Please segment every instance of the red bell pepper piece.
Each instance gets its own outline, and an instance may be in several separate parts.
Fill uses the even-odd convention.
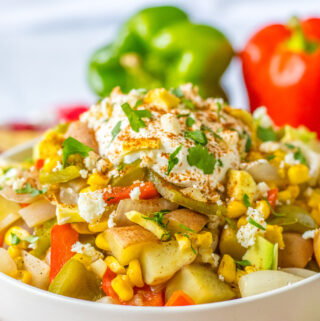
[[[142,183],[137,183],[130,186],[122,187],[121,186],[113,187],[110,191],[106,191],[104,195],[104,199],[107,204],[114,204],[119,203],[120,200],[130,198],[130,194],[132,190],[136,187],[140,187],[140,194],[139,198],[142,199],[150,199],[159,197],[159,194],[156,189],[153,183],[151,182],[140,182]]]
[[[63,106],[58,108],[58,116],[59,120],[68,121],[66,122],[74,121],[78,120],[81,114],[88,110],[89,108],[88,106],[84,105],[72,105],[68,106]]]
[[[0,248],[3,244],[4,238],[4,235],[2,234],[0,234]]]
[[[35,166],[37,170],[41,170],[44,165],[44,159],[38,159],[35,164]]]
[[[278,189],[276,188],[269,190],[267,194],[267,197],[268,201],[272,208],[274,208],[275,207],[278,196]]]
[[[59,272],[63,266],[71,257],[75,255],[75,253],[71,251],[72,245],[78,241],[79,237],[78,232],[72,229],[71,224],[66,224],[62,225],[56,225],[52,227],[51,234],[51,243],[50,266],[50,283]]]
[[[295,127],[303,125],[316,132],[320,135],[319,121],[320,117],[320,101],[319,97],[320,79],[320,18],[311,18],[300,22],[297,18],[293,18],[288,26],[279,24],[270,25],[257,32],[249,41],[241,54],[243,73],[249,97],[251,112],[260,106],[266,106],[270,116],[278,126],[289,124]]]
[[[180,306],[195,305],[194,300],[183,291],[181,290],[177,290],[176,292],[175,290],[167,302],[165,306]]]

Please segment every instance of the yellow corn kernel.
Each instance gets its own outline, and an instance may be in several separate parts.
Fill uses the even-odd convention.
[[[57,155],[58,151],[61,147],[61,145],[65,139],[63,134],[57,133],[57,132],[53,130],[49,130],[43,135],[43,139],[35,146],[34,151],[34,159],[46,159],[54,157]]]
[[[189,238],[181,234],[175,234],[175,237],[178,243],[180,251],[181,250],[183,250],[190,249],[191,245],[191,242]]]
[[[291,201],[292,197],[292,196],[290,191],[286,189],[287,190],[280,191],[278,194],[278,200],[281,202]]]
[[[105,260],[104,260],[107,265],[110,269],[111,271],[117,274],[124,274],[126,273],[126,269],[121,265],[115,257],[111,256],[107,256]]]
[[[230,283],[235,282],[236,280],[236,266],[235,262],[231,256],[227,254],[225,254],[222,259],[219,265],[218,271],[218,275],[221,275],[224,279],[225,282]]]
[[[88,228],[88,223],[82,222],[78,222],[80,223],[71,223],[71,227],[77,232],[80,234],[93,234],[93,232],[91,232]]]
[[[273,166],[278,167],[279,167],[280,163],[283,161],[286,154],[282,151],[281,150],[277,150],[273,153],[275,157],[271,160],[269,161]]]
[[[60,163],[60,159],[59,156],[55,156],[55,157],[48,159],[45,161],[43,168],[44,171],[49,172],[53,171],[53,169],[57,167],[58,163],[59,161]]]
[[[130,281],[126,275],[118,275],[111,281],[111,285],[113,289],[118,295],[120,299],[121,300],[126,301],[130,301],[128,300],[132,299],[134,292]]]
[[[98,234],[95,240],[95,243],[97,247],[101,249],[106,251],[110,251],[110,247],[105,237],[104,238],[104,233],[99,233],[101,234]]]
[[[17,279],[18,279],[24,283],[27,284],[31,285],[32,281],[32,274],[29,272],[25,270],[19,270],[18,272]]]
[[[256,270],[254,266],[246,266],[245,268],[245,272],[248,274],[254,272],[256,272]]]
[[[8,229],[5,235],[4,241],[8,246],[13,245],[17,245],[22,248],[24,248],[27,246],[26,242],[21,241],[26,238],[30,235],[28,231],[18,226],[12,226],[12,227]],[[12,244],[13,235],[14,235],[20,239],[16,241],[18,242],[18,244]]]
[[[163,88],[156,88],[158,89],[151,90],[149,91],[144,99],[144,103],[150,104],[154,104],[166,109],[170,109],[175,107],[179,104],[180,100],[181,99],[177,98],[174,94],[172,94],[165,89]]]
[[[101,219],[99,222],[95,223],[90,223],[88,226],[89,231],[96,233],[105,231],[108,227],[108,219]]]
[[[284,179],[286,176],[286,172],[285,168],[279,168],[278,170],[278,174],[280,178]]]
[[[16,246],[12,245],[8,247],[8,252],[10,256],[14,259],[15,259],[21,255],[21,250]]]
[[[22,257],[23,256],[19,256],[14,259],[14,260],[17,266],[18,270],[22,270],[24,266],[24,261]]]
[[[143,287],[144,285],[143,277],[142,276],[142,272],[139,260],[137,259],[130,261],[127,271],[127,275],[133,285],[139,287]]]
[[[282,235],[283,229],[283,227],[276,225],[267,225],[264,237],[272,243],[274,243],[272,244],[278,243],[279,247],[279,249],[283,249],[285,246],[283,239],[283,233]]]
[[[101,186],[93,185],[95,186],[88,186],[84,188],[80,191],[80,193],[84,193],[93,192],[97,190],[101,189]]]
[[[202,231],[196,235],[197,239],[197,246],[200,248],[207,248],[211,247],[213,240],[213,236],[211,232],[206,231]]]
[[[260,152],[254,151],[250,151],[250,152],[247,157],[247,161],[251,162],[259,160],[263,158],[262,154]]]
[[[247,274],[246,272],[242,270],[238,270],[236,273],[236,283],[238,284],[241,277]]]
[[[264,200],[260,200],[262,201],[258,201],[256,205],[256,209],[262,213],[263,213],[265,221],[267,219],[268,219],[271,213],[271,210],[269,204]]]
[[[87,181],[88,185],[93,186],[104,186],[108,185],[110,179],[103,175],[99,173],[94,173],[90,175]]]
[[[243,202],[235,200],[228,203],[227,209],[226,216],[231,219],[238,218],[242,215],[246,213],[247,209]]]
[[[237,222],[237,228],[239,229],[240,227],[245,225],[248,224],[247,218],[244,214],[243,216],[241,216]]]
[[[311,214],[312,217],[317,224],[320,225],[320,209],[312,209]],[[320,208],[320,203],[319,206]]]
[[[308,205],[313,208],[318,208],[318,207],[320,203],[320,191],[318,190],[313,190],[310,197],[308,201]]]
[[[296,164],[298,165],[291,166],[288,170],[288,177],[291,184],[301,184],[307,182],[310,178],[309,173],[309,169],[306,165],[302,164]]]
[[[291,194],[291,198],[294,199],[295,199],[299,196],[300,192],[300,189],[298,185],[292,185],[288,186],[287,190],[289,190]]]

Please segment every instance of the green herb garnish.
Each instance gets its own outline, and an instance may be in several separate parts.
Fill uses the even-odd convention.
[[[86,157],[88,156],[90,151],[93,151],[93,149],[83,144],[77,140],[72,137],[68,137],[62,144],[62,155],[63,167],[65,167],[66,163],[67,160],[70,155],[77,154],[81,155],[82,157]]]
[[[197,253],[192,244],[192,242],[189,235],[187,234],[183,234],[183,236],[184,236],[190,240],[191,247],[191,251],[192,250],[194,254],[198,254]]]
[[[250,217],[249,216],[248,222],[252,225],[264,231],[266,230],[262,225],[258,223]]]
[[[218,130],[217,133],[213,131],[213,130],[206,126],[207,125],[202,124],[200,128],[203,131],[207,131],[213,134],[214,137],[218,139],[223,140],[223,138],[219,135],[218,134]],[[221,132],[221,129],[223,132],[223,129],[221,128],[219,128],[219,132]]]
[[[226,217],[225,218],[224,216],[225,220],[230,227],[234,230],[236,230],[235,225],[230,218]]]
[[[192,229],[181,223],[180,225],[179,223],[179,227],[187,231],[192,233],[196,233],[197,232]]]
[[[141,119],[144,118],[152,118],[152,113],[148,110],[136,110],[132,109],[128,103],[124,103],[121,107],[128,119],[131,127],[135,132],[139,132],[140,128],[145,128],[146,126],[145,122]]]
[[[188,117],[190,116],[190,113],[186,114],[181,114],[177,115],[177,118]]]
[[[294,154],[294,159],[300,162],[300,163],[305,165],[308,166],[307,160],[302,152],[300,148],[298,148],[298,149]]]
[[[258,125],[257,131],[257,135],[260,140],[264,142],[271,141],[276,141],[277,137],[276,133],[273,129],[272,127],[267,128],[259,126]]]
[[[240,261],[234,260],[235,264],[240,266],[243,267],[250,266],[252,265],[250,261],[246,260],[242,260]]]
[[[250,135],[246,133],[247,137],[245,145],[245,151],[246,153],[250,152],[252,145],[252,141]]]
[[[23,188],[15,190],[16,194],[29,194],[33,197],[46,193],[47,190],[44,188],[43,190],[39,190],[33,187],[28,183]]]
[[[251,205],[250,201],[249,196],[245,193],[243,197],[243,202],[246,207],[250,207]]]
[[[39,238],[38,236],[31,235],[27,237],[23,240],[26,241],[27,241],[27,242],[32,244],[36,242]]]
[[[204,132],[200,130],[197,130],[193,131],[185,131],[184,135],[185,137],[190,139],[197,143],[202,144],[200,145],[205,145],[207,144],[207,140],[206,136]]]
[[[188,127],[192,127],[192,126],[195,122],[195,120],[193,118],[189,117],[187,117],[186,122],[186,126]]]
[[[208,148],[204,147],[200,145],[196,145],[195,147],[192,147],[188,149],[187,161],[190,166],[194,166],[202,170],[204,174],[212,174],[214,170],[216,162],[216,158],[213,154],[209,153]]]
[[[218,159],[217,162],[219,167],[223,167],[224,165],[221,159]]]
[[[19,237],[15,234],[13,233],[9,234],[11,235],[11,244],[14,245],[18,245],[21,241]]]
[[[190,99],[182,98],[181,99],[183,103],[184,103],[187,108],[187,109],[194,110],[196,109],[194,108],[196,108],[194,104]]]
[[[113,141],[120,132],[121,130],[121,121],[118,121],[116,125],[114,127],[111,132],[112,138],[111,142],[113,142]]]
[[[180,98],[184,96],[184,95],[182,91],[179,87],[178,87],[171,89],[171,93],[175,95],[176,97]]]
[[[172,170],[174,167],[174,166],[178,164],[179,160],[176,156],[177,156],[180,151],[182,147],[182,145],[180,145],[180,146],[176,148],[174,152],[169,155],[168,165],[167,170],[167,175],[169,175]]]
[[[137,100],[133,108],[136,109],[138,107],[143,104],[143,99],[138,99],[140,100]]]
[[[163,221],[164,215],[170,212],[170,210],[162,210],[158,212],[156,212],[154,213],[149,216],[143,216],[144,219],[156,222],[159,226],[165,229],[167,228],[168,223],[165,224]]]
[[[277,156],[273,155],[268,155],[267,158],[268,162],[269,161],[275,158]]]
[[[285,143],[285,146],[289,148],[290,149],[295,149],[295,146],[289,143]]]

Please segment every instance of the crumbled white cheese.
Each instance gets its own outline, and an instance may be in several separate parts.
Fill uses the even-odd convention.
[[[103,257],[102,253],[98,252],[90,243],[82,244],[82,243],[78,241],[79,242],[74,243],[71,248],[71,251],[76,253],[83,254],[87,256],[93,258],[91,259],[96,260],[99,258]]]
[[[95,302],[106,304],[114,304],[114,302],[112,298],[113,297],[106,296],[104,297],[103,297],[99,299],[96,301]]]
[[[276,142],[268,141],[269,142],[265,142],[260,145],[259,148],[260,151],[266,153],[271,153],[276,151],[281,148],[281,146],[280,144]]]
[[[162,129],[166,132],[176,135],[179,135],[181,129],[179,121],[175,115],[169,114],[164,114],[161,118],[160,120]]]
[[[101,159],[97,161],[96,165],[98,172],[102,172],[103,173],[107,170],[108,166],[108,163],[103,159]]]
[[[86,179],[88,175],[88,170],[82,169],[79,171],[81,177],[84,179]]]
[[[62,156],[63,153],[62,149],[59,149],[57,153],[59,156]]]
[[[255,198],[257,199],[261,199],[267,197],[267,193],[270,189],[268,185],[264,182],[261,182],[257,184],[256,193]]]
[[[269,115],[268,115],[266,107],[263,106],[258,108],[253,112],[253,117],[258,123],[261,127],[267,128],[273,126],[273,122]]]
[[[305,239],[313,239],[315,236],[315,234],[317,230],[315,229],[313,230],[309,230],[303,233],[302,238]]]
[[[212,262],[211,264],[213,268],[217,268],[219,266],[220,256],[218,254],[214,253],[212,253]]]
[[[96,168],[96,165],[99,158],[99,155],[92,151],[90,153],[89,151],[89,156],[84,159],[84,163],[87,169],[91,171]]]
[[[61,162],[59,161],[58,160],[56,167],[54,167],[52,171],[54,172],[61,171],[63,167]]]
[[[222,206],[223,204],[224,203],[220,200],[219,200],[215,203],[219,206]]]
[[[292,165],[300,164],[300,162],[294,158],[294,154],[292,153],[288,153],[287,155],[286,153],[284,160],[285,164]]]
[[[131,190],[130,195],[129,193],[131,199],[134,200],[138,200],[140,199],[141,191],[139,186],[138,186],[136,187],[135,187]]]
[[[224,279],[223,275],[219,274],[218,273],[219,280],[223,282],[224,282]]]
[[[106,204],[103,198],[103,191],[97,191],[84,193],[80,193],[79,196],[78,202],[79,214],[86,222],[91,223],[95,222],[96,221],[101,217],[105,210]]]
[[[26,182],[26,179],[24,178],[19,178],[15,180],[14,180],[12,184],[12,187],[14,190],[21,189],[23,188]]]
[[[116,226],[116,224],[114,220],[115,218],[116,211],[114,211],[109,215],[108,222],[108,227],[111,228]]]

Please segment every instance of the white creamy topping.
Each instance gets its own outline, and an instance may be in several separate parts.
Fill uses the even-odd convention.
[[[134,187],[130,193],[130,195],[129,193],[131,199],[134,200],[139,200],[140,198],[141,191],[140,190],[139,186],[135,187]]]
[[[305,239],[313,239],[315,236],[315,234],[317,230],[315,228],[314,230],[310,230],[303,233],[302,238]]]

